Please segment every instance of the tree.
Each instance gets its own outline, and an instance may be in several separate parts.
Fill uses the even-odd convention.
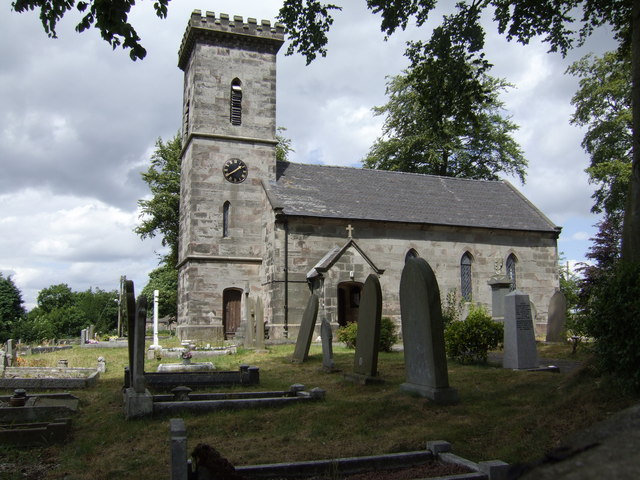
[[[277,127],[276,139],[278,143],[277,143],[275,151],[277,161],[288,161],[289,154],[295,151],[291,145],[291,139],[285,137],[284,133],[287,129],[283,127]]]
[[[484,46],[484,31],[479,22],[480,14],[491,7],[498,32],[505,35],[508,40],[516,40],[525,45],[533,38],[540,37],[548,44],[551,52],[559,52],[564,56],[572,48],[583,43],[598,26],[609,25],[622,52],[631,50],[633,83],[632,94],[634,140],[640,131],[640,1],[622,0],[525,0],[517,2],[506,0],[469,0],[456,3],[457,12],[444,21],[460,27],[459,33],[469,40],[470,52],[480,52]],[[305,56],[308,62],[312,61],[317,53],[326,54],[327,33],[333,23],[332,12],[341,8],[332,4],[323,4],[317,0],[285,0],[278,18],[286,25],[290,42],[289,53],[298,52]],[[423,25],[436,5],[446,3],[433,0],[367,0],[367,6],[374,13],[381,15],[381,31],[391,36],[398,28],[405,29],[410,19],[414,19],[418,26]],[[640,144],[635,140],[633,148],[632,172],[625,214],[623,236],[623,259],[640,263]]]
[[[593,196],[595,202],[592,210],[595,214],[604,212],[609,216],[621,216],[624,211],[631,175],[632,153],[633,148],[631,94],[631,55],[621,55],[617,52],[609,52],[598,58],[588,55],[570,66],[567,72],[580,78],[580,87],[572,99],[576,110],[571,120],[573,124],[588,127],[582,145],[591,158],[591,164],[586,170],[592,183],[596,184],[597,188]]]
[[[154,290],[159,290],[159,316],[163,318],[167,316],[177,318],[177,302],[178,280],[178,273],[175,267],[166,264],[154,270],[149,274],[149,281],[140,294],[147,297],[149,308],[149,316],[152,317],[153,296]]]
[[[455,177],[494,180],[499,172],[517,175],[524,182],[526,162],[520,148],[509,133],[518,127],[499,114],[502,104],[498,99],[498,91],[508,86],[505,82],[483,75],[478,79],[469,78],[469,82],[453,81],[451,62],[431,57],[425,59],[420,66],[404,75],[394,77],[388,84],[387,93],[391,97],[386,105],[373,109],[377,115],[387,114],[383,130],[383,137],[378,139],[363,162],[365,167]],[[469,85],[473,91],[476,80],[480,82],[477,95],[472,101],[464,101]],[[462,62],[461,67],[469,66]]]
[[[76,307],[81,311],[83,316],[89,323],[94,325],[96,332],[105,333],[115,331],[117,325],[118,305],[117,301],[118,297],[118,293],[116,290],[106,291],[99,288],[89,288],[88,290],[74,293]]]
[[[169,253],[163,258],[163,262],[176,268],[178,260],[180,185],[180,175],[182,140],[179,132],[168,142],[164,142],[160,137],[156,142],[156,149],[151,156],[151,164],[148,170],[142,173],[142,178],[149,186],[152,195],[150,199],[143,199],[138,201],[141,211],[141,222],[134,230],[142,239],[155,237],[159,233],[162,237],[162,245],[169,248]]]
[[[82,32],[92,27],[99,29],[102,38],[110,44],[114,49],[120,46],[124,49],[131,49],[129,56],[132,60],[143,59],[146,55],[146,51],[140,43],[140,39],[134,27],[129,23],[128,18],[131,9],[135,4],[135,0],[88,0],[84,1],[68,0],[16,0],[11,4],[16,13],[40,9],[40,19],[46,33],[52,38],[57,38],[56,28],[58,22],[73,8],[84,15],[75,28],[77,32]],[[155,14],[162,19],[166,18],[169,0],[154,0]]]
[[[37,306],[45,313],[49,313],[57,309],[60,309],[72,306],[74,303],[74,294],[70,287],[66,284],[62,283],[62,284],[51,285],[51,286],[41,290],[38,294],[37,299]]]
[[[23,303],[22,295],[10,276],[5,278],[0,272],[0,342],[5,342],[11,335],[11,331],[24,319],[26,312]]]

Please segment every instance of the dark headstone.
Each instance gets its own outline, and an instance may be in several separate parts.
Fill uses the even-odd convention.
[[[362,292],[358,315],[358,326],[356,342],[356,349],[354,365],[354,376],[346,375],[347,378],[363,383],[367,383],[377,378],[378,347],[379,347],[381,317],[382,309],[382,294],[379,280],[377,276],[370,274],[365,282]]]
[[[449,386],[444,340],[444,331],[438,283],[430,266],[424,259],[419,257],[407,259],[401,276],[400,291],[400,300],[406,376],[406,382],[400,386],[403,391],[429,398],[438,403],[454,403],[458,401],[457,391]]]
[[[318,297],[316,294],[312,294],[309,298],[303,316],[299,331],[293,356],[292,357],[292,362],[298,363],[302,363],[308,358],[308,354],[314,331],[317,318],[318,308]]]
[[[546,339],[547,342],[560,342],[565,343],[566,338],[567,301],[563,293],[558,289],[551,298],[549,305],[548,312],[547,330]]]
[[[333,348],[332,350],[333,334],[331,324],[327,319],[325,314],[323,314],[320,327],[322,344],[323,358],[322,367],[325,372],[335,372],[335,365],[333,359]]]
[[[539,367],[538,362],[532,316],[531,311],[531,304],[529,300],[529,296],[518,290],[517,289],[505,296],[504,346],[503,367],[511,369],[530,369]]]

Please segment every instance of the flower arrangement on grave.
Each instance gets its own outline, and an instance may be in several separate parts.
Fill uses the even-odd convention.
[[[186,350],[182,352],[181,357],[182,359],[187,360],[192,358],[192,352],[188,350]]]

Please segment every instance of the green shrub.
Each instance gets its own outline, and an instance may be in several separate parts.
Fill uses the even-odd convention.
[[[357,322],[352,322],[343,327],[338,328],[337,332],[337,337],[339,341],[345,343],[346,347],[351,349],[355,349],[357,334]]]
[[[388,317],[384,317],[381,319],[380,332],[379,347],[379,351],[387,352],[391,351],[394,344],[398,342],[399,338],[397,331],[397,327],[395,323]]]
[[[640,264],[632,264],[619,262],[605,281],[601,282],[594,290],[589,302],[588,314],[585,319],[585,327],[588,335],[595,339],[595,351],[602,369],[618,378],[626,389],[633,390],[640,390]]]
[[[391,319],[387,317],[383,317],[381,320],[380,331],[380,336],[378,350],[385,352],[390,352],[394,344],[398,342],[399,338],[397,332],[397,327]],[[338,340],[344,343],[349,349],[355,349],[357,336],[357,323],[353,322],[337,330],[337,336]]]
[[[458,294],[457,289],[452,289],[447,293],[445,302],[442,307],[443,324],[445,328],[452,322],[460,320],[460,318],[462,311],[462,306],[463,302]]]
[[[483,307],[472,306],[469,314],[465,320],[452,322],[445,328],[445,345],[448,356],[463,364],[476,363],[486,363],[488,351],[497,348],[503,339],[503,327],[501,323],[495,322]]]

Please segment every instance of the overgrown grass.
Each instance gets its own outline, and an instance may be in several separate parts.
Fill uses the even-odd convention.
[[[243,390],[287,389],[292,383],[302,383],[309,389],[318,386],[328,391],[325,402],[259,410],[227,411],[204,414],[184,414],[191,449],[199,442],[212,444],[234,464],[239,465],[390,453],[423,448],[426,440],[445,439],[453,444],[455,453],[476,461],[494,459],[515,462],[532,461],[557,444],[561,438],[633,403],[634,398],[611,393],[608,382],[589,369],[571,374],[536,372],[516,372],[493,367],[449,364],[450,384],[459,391],[461,402],[454,406],[437,406],[426,400],[400,393],[399,386],[404,380],[403,354],[399,352],[379,354],[379,373],[385,383],[363,387],[345,381],[341,373],[321,373],[322,354],[319,345],[312,346],[309,360],[302,364],[291,364],[292,345],[270,347],[267,354],[242,350],[236,355],[214,357],[213,362],[219,370],[236,370],[241,363],[260,367],[261,384]],[[95,366],[98,355],[106,358],[108,370],[93,388],[72,392],[81,399],[81,410],[73,419],[73,436],[67,444],[21,450],[0,447],[0,463],[15,463],[14,475],[0,469],[0,478],[24,478],[19,469],[45,463],[47,470],[33,478],[62,479],[169,479],[168,417],[125,421],[122,409],[123,368],[127,361],[127,349],[74,349],[24,358],[27,364],[54,366],[64,357],[74,367]],[[353,369],[354,351],[338,347],[334,351],[335,365],[346,373]],[[542,355],[571,358],[569,346],[540,349]],[[178,358],[146,361],[146,371],[155,371],[157,363],[176,362]]]

